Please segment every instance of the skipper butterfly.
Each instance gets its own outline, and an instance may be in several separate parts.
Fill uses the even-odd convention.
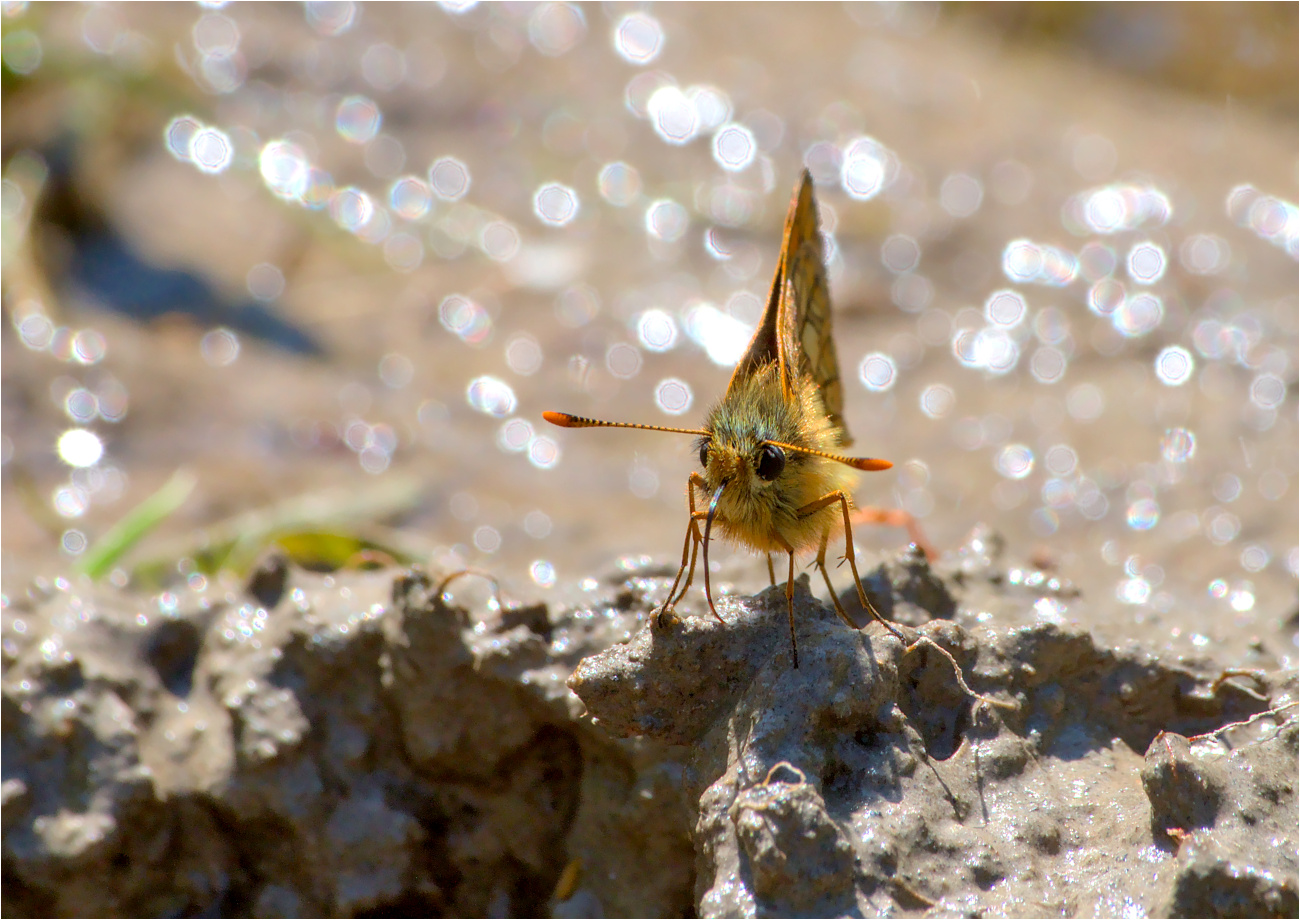
[[[679,571],[658,618],[667,619],[693,582],[698,552],[703,547],[705,591],[711,613],[723,622],[713,603],[708,562],[709,541],[715,527],[729,540],[766,554],[770,579],[776,584],[772,554],[784,554],[788,559],[786,594],[794,668],[799,668],[793,606],[795,554],[813,550],[837,613],[852,628],[858,628],[844,610],[831,583],[826,564],[828,543],[843,531],[846,555],[862,607],[899,635],[869,602],[856,566],[850,517],[850,492],[859,471],[881,471],[893,466],[888,460],[848,457],[839,451],[851,444],[842,416],[843,391],[832,333],[829,290],[812,179],[806,169],[794,194],[786,220],[782,248],[764,314],[723,395],[698,430],[604,421],[549,411],[542,414],[549,423],[568,428],[629,428],[696,435],[701,471],[690,473],[687,494],[690,515]],[[895,524],[895,515],[877,512],[876,519]]]

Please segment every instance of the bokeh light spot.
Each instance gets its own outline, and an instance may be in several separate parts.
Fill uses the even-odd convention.
[[[78,363],[84,365],[94,365],[103,359],[107,352],[107,343],[102,334],[93,329],[79,330],[73,337],[72,344],[72,358]]]
[[[572,188],[558,183],[548,183],[540,186],[534,194],[533,203],[534,212],[541,221],[551,226],[560,227],[568,224],[577,216],[580,206],[577,194]]]
[[[606,354],[606,366],[612,376],[622,379],[630,379],[638,374],[642,365],[642,358],[639,349],[626,343],[615,343],[608,348]]]
[[[236,334],[231,330],[224,328],[217,328],[206,332],[200,341],[200,352],[205,362],[213,367],[226,367],[232,364],[238,359],[240,352],[240,343]]]
[[[516,453],[526,450],[532,441],[535,433],[532,425],[526,420],[519,418],[512,418],[504,422],[498,431],[497,440],[498,446],[504,451]]]
[[[468,297],[458,294],[450,294],[442,300],[439,306],[439,320],[443,326],[468,344],[479,345],[486,341],[490,335],[492,327],[491,317],[483,307]]]
[[[921,256],[921,251],[918,243],[913,237],[903,234],[894,234],[886,238],[881,247],[881,260],[883,265],[893,273],[903,273],[910,272],[918,266]]]
[[[498,220],[486,224],[480,234],[480,248],[491,259],[498,262],[508,262],[519,253],[522,243],[519,232],[510,222]]]
[[[1101,316],[1110,316],[1120,307],[1124,304],[1127,295],[1123,283],[1110,278],[1103,278],[1094,284],[1089,290],[1087,299],[1090,310],[1094,313]]]
[[[1130,250],[1127,259],[1127,270],[1130,278],[1137,284],[1151,284],[1157,281],[1163,276],[1167,266],[1165,251],[1158,245],[1149,241],[1136,243]]]
[[[859,375],[862,382],[867,389],[874,392],[880,392],[889,390],[894,386],[897,376],[897,368],[895,362],[889,355],[878,352],[867,354],[862,360],[859,367]]]
[[[680,239],[689,227],[689,215],[683,206],[669,199],[660,199],[653,202],[647,207],[645,219],[646,230],[652,236],[666,242],[674,242]]]
[[[1178,463],[1186,462],[1194,456],[1196,448],[1196,439],[1194,433],[1187,429],[1179,427],[1167,430],[1161,441],[1161,455],[1166,461]]]
[[[655,391],[655,403],[664,412],[670,415],[680,415],[689,410],[693,402],[693,393],[689,384],[677,378],[666,378],[657,385]]]
[[[535,338],[530,335],[524,333],[513,336],[507,343],[505,350],[506,361],[512,371],[522,376],[530,376],[536,373],[541,367],[543,359],[543,351],[541,346]]]
[[[360,189],[350,186],[338,190],[330,197],[329,208],[331,216],[340,227],[356,234],[369,223],[375,214],[375,206],[370,196]]]
[[[984,313],[987,321],[998,327],[1011,328],[1020,324],[1027,315],[1027,305],[1024,297],[1014,290],[1002,290],[992,293],[985,302]]]
[[[1059,477],[1070,475],[1075,469],[1077,465],[1077,455],[1073,448],[1064,444],[1058,444],[1049,448],[1044,455],[1044,463],[1049,472]]]
[[[1003,252],[1002,267],[1007,278],[1016,283],[1032,283],[1060,287],[1070,284],[1079,275],[1079,261],[1069,252],[1058,247],[1035,243],[1026,239],[1017,239],[1008,243]]]
[[[202,123],[192,116],[183,115],[172,118],[164,130],[164,146],[173,157],[183,162],[191,162],[192,141],[194,137],[203,127]]]
[[[306,20],[313,30],[322,36],[331,37],[342,34],[351,28],[356,19],[357,11],[356,5],[350,0],[308,0],[305,6]]]
[[[459,200],[468,192],[471,183],[470,170],[461,160],[449,156],[445,156],[436,160],[431,166],[429,172],[429,181],[434,193],[441,199],[449,201]]]
[[[381,380],[388,388],[396,390],[408,386],[414,377],[414,363],[407,356],[394,352],[390,352],[382,357],[378,366],[378,374]]]
[[[754,329],[711,304],[697,301],[686,309],[685,328],[691,339],[704,348],[711,361],[722,366],[733,366],[743,354]]]
[[[599,314],[602,305],[598,294],[590,285],[577,285],[564,289],[555,299],[555,313],[561,324],[571,328],[578,328],[587,324]]]
[[[61,541],[61,547],[64,553],[70,556],[77,556],[84,552],[88,545],[88,542],[85,536],[81,531],[74,529],[69,529],[62,534]]]
[[[513,414],[517,405],[517,400],[513,390],[506,382],[490,375],[483,375],[472,380],[467,389],[467,401],[471,407],[486,414],[501,418]]]
[[[1158,328],[1164,318],[1165,313],[1163,299],[1155,294],[1145,292],[1127,297],[1111,315],[1112,326],[1126,338],[1135,338],[1149,333]]]
[[[585,17],[581,9],[571,3],[557,2],[545,2],[534,8],[528,22],[529,40],[541,54],[551,57],[558,57],[570,51],[585,37],[587,30]]]
[[[335,115],[335,129],[345,141],[356,144],[365,144],[377,135],[382,122],[382,116],[376,103],[367,97],[353,94],[342,99],[337,107]]]
[[[1128,528],[1139,531],[1151,530],[1158,522],[1160,515],[1160,509],[1158,503],[1152,498],[1142,498],[1130,504],[1126,512],[1126,520]]]
[[[33,31],[22,29],[6,33],[0,43],[0,57],[6,69],[19,76],[28,76],[39,67],[43,57],[43,51],[40,39]]]
[[[550,562],[545,560],[534,560],[529,569],[531,578],[539,587],[550,588],[556,583],[556,574],[554,565]]]
[[[1026,445],[1013,443],[1004,446],[998,453],[995,460],[995,469],[1003,476],[1009,479],[1017,480],[1026,478],[1032,471],[1035,460],[1032,450]]]
[[[656,89],[647,102],[647,114],[656,133],[669,144],[684,145],[694,139],[700,127],[698,111],[692,99],[676,85],[668,84]]]
[[[561,456],[558,444],[550,436],[538,435],[533,438],[528,448],[528,454],[529,462],[538,469],[551,469],[557,465]]]
[[[977,212],[983,200],[983,187],[980,181],[974,177],[963,173],[952,173],[945,178],[940,188],[940,206],[953,218],[966,218]]]
[[[1181,386],[1191,378],[1195,365],[1194,359],[1188,350],[1180,346],[1167,346],[1157,355],[1154,366],[1158,379],[1167,386]]]
[[[731,171],[742,171],[753,162],[757,152],[757,143],[751,130],[741,124],[731,123],[720,127],[713,137],[713,155],[716,162],[725,169]]]
[[[502,542],[500,532],[495,528],[489,525],[482,525],[475,529],[473,536],[473,542],[476,548],[485,553],[492,554],[500,549]]]
[[[291,200],[301,200],[307,190],[310,176],[310,164],[304,151],[297,145],[284,140],[277,140],[268,143],[263,147],[259,157],[259,170],[266,185],[278,197]]]
[[[82,516],[89,507],[89,496],[84,489],[73,485],[64,485],[55,490],[52,503],[55,510],[61,517],[73,518]]]
[[[74,428],[63,431],[57,442],[57,454],[67,464],[75,468],[85,468],[92,467],[100,461],[104,452],[103,443],[97,434],[84,428]]]
[[[1035,350],[1030,361],[1030,371],[1032,375],[1039,383],[1050,384],[1060,381],[1064,376],[1067,366],[1067,358],[1064,352],[1053,346],[1044,346]]]
[[[641,183],[639,174],[635,168],[623,162],[612,162],[605,165],[601,170],[598,177],[598,186],[601,196],[608,202],[617,207],[624,207],[634,202],[640,193]]]
[[[429,212],[432,201],[432,194],[428,185],[423,179],[413,176],[406,176],[393,181],[389,191],[389,203],[394,212],[403,219],[409,221],[419,220]]]
[[[944,417],[949,413],[955,404],[955,394],[951,388],[943,384],[931,384],[922,391],[919,398],[919,404],[923,413],[930,418],[937,419]]]
[[[263,262],[251,267],[246,276],[246,285],[251,297],[263,302],[272,302],[283,294],[286,284],[282,271],[275,265]]]
[[[860,137],[849,143],[845,148],[840,168],[840,182],[846,193],[858,200],[869,200],[881,192],[891,178],[896,168],[893,154],[872,137]]]
[[[1250,397],[1252,402],[1261,409],[1274,410],[1281,406],[1285,399],[1286,393],[1286,383],[1278,376],[1269,373],[1265,373],[1257,376],[1252,382],[1250,390]]]
[[[615,50],[624,60],[636,65],[644,65],[656,59],[661,51],[664,39],[663,29],[656,18],[643,12],[628,13],[620,19],[613,32],[613,39]]]
[[[661,309],[656,308],[642,312],[637,321],[638,338],[642,345],[651,351],[662,352],[672,349],[679,337],[676,323],[672,316]]]
[[[1221,273],[1230,262],[1231,252],[1228,242],[1215,234],[1197,234],[1187,238],[1180,247],[1179,255],[1182,265],[1191,273],[1201,275],[1211,275]]]
[[[523,519],[523,527],[526,534],[534,539],[543,539],[550,535],[553,526],[550,517],[541,510],[536,509],[527,513]]]
[[[687,88],[685,94],[695,108],[697,117],[698,133],[704,133],[718,128],[730,119],[732,114],[732,104],[728,95],[718,87],[710,85],[694,85]]]
[[[233,160],[234,150],[233,145],[228,135],[218,129],[211,127],[202,127],[192,135],[190,146],[190,159],[201,172],[215,174],[225,171]]]
[[[406,56],[402,52],[387,42],[379,42],[369,46],[361,58],[361,72],[363,77],[371,86],[384,91],[390,91],[396,88],[406,76],[407,70]]]
[[[1105,399],[1103,393],[1095,384],[1087,383],[1081,383],[1072,388],[1068,393],[1066,399],[1066,409],[1070,416],[1080,421],[1093,421],[1100,417],[1105,407]]]

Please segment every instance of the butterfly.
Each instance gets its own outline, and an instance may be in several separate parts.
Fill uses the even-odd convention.
[[[793,604],[795,556],[815,549],[815,566],[821,572],[838,615],[852,628],[857,629],[839,601],[826,566],[828,543],[842,531],[846,552],[861,605],[889,628],[893,626],[869,602],[856,566],[851,524],[851,491],[859,471],[882,471],[893,466],[888,460],[851,457],[840,452],[852,444],[843,419],[843,390],[832,333],[829,291],[812,178],[805,169],[794,193],[786,220],[782,248],[764,313],[719,402],[708,411],[703,425],[696,429],[604,421],[551,411],[542,414],[546,421],[565,428],[628,428],[696,435],[701,471],[690,473],[687,489],[689,519],[680,568],[658,617],[663,622],[692,585],[698,556],[703,546],[705,592],[711,613],[724,623],[713,602],[708,561],[709,544],[715,526],[727,539],[767,555],[769,575],[775,586],[774,553],[788,557],[786,593],[793,664],[799,668]]]

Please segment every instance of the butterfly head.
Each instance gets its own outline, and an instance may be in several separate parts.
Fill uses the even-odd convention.
[[[697,441],[699,462],[706,482],[714,489],[733,483],[746,491],[759,492],[774,488],[786,473],[792,459],[795,465],[805,462],[805,458],[796,453],[792,455],[782,446],[750,433],[739,438],[716,432]]]

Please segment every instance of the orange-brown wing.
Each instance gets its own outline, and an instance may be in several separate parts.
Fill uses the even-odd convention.
[[[782,248],[765,311],[745,354],[737,364],[728,389],[759,366],[774,361],[779,362],[786,393],[793,398],[793,379],[810,373],[821,390],[824,405],[831,420],[842,432],[841,444],[851,444],[843,420],[843,394],[832,334],[829,291],[811,175],[805,170],[795,191],[787,217]]]

